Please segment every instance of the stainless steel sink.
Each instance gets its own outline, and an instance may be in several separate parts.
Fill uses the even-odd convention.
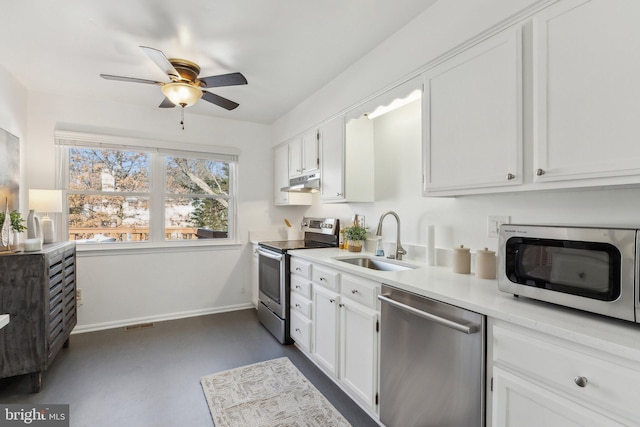
[[[414,269],[418,267],[412,265],[389,260],[390,261],[368,257],[360,256],[361,257],[337,258],[335,260],[342,262],[374,270],[385,271],[398,271]]]

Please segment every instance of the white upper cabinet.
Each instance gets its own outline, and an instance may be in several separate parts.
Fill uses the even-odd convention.
[[[288,167],[289,163],[289,145],[282,145],[274,149],[273,153],[274,159],[274,205],[278,206],[295,205],[312,205],[312,195],[308,193],[290,193],[281,191],[281,188],[289,186],[289,171]]]
[[[465,194],[465,190],[515,185],[523,183],[522,160],[522,51],[521,31],[520,27],[503,32],[483,41],[439,64],[424,73],[423,117],[423,133],[424,195],[448,195]]]
[[[302,135],[302,137],[295,139],[289,143],[289,178],[311,174],[319,171],[319,130],[313,130]]]
[[[352,120],[345,126],[345,119],[343,115],[324,124],[320,129],[321,165],[321,199],[323,203],[350,202],[370,202],[374,200],[374,153],[373,122],[364,117]]]
[[[534,64],[534,182],[539,183],[566,180],[579,180],[572,186],[637,183],[640,176],[640,145],[638,141],[638,119],[640,115],[640,25],[640,2],[636,0],[567,0],[556,3],[535,16],[533,22]]]

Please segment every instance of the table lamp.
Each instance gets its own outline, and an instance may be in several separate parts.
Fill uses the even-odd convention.
[[[38,212],[45,213],[40,221],[43,243],[53,243],[55,240],[55,234],[54,223],[52,219],[47,216],[50,213],[62,212],[62,190],[29,189],[29,207],[30,211],[28,217],[27,223],[28,231],[28,237],[40,237],[35,234],[35,221],[30,223],[30,219],[33,218],[33,213]]]

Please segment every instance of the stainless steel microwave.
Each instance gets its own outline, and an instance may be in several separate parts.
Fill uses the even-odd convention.
[[[639,253],[640,229],[523,225],[503,224],[499,230],[498,285],[501,291],[625,320],[640,323],[640,298],[639,285],[640,257]]]

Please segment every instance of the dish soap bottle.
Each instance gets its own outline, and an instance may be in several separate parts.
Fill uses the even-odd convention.
[[[377,238],[375,254],[377,256],[384,256],[384,252],[382,242],[382,238],[383,237],[379,236]]]

